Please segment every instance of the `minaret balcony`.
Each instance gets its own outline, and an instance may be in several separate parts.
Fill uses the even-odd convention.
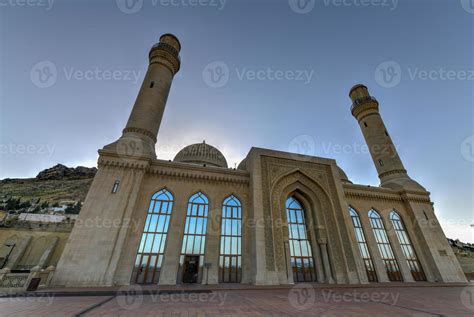
[[[354,108],[360,105],[370,102],[374,102],[378,104],[378,102],[376,98],[372,96],[366,96],[364,97],[355,99],[354,102],[351,107],[351,113],[354,109]]]

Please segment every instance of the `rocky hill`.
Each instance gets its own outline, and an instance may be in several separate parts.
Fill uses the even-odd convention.
[[[79,166],[75,168],[67,167],[59,164],[51,168],[41,171],[35,178],[23,179],[8,179],[0,180],[0,199],[4,199],[12,197],[19,198],[23,201],[37,201],[39,198],[41,202],[55,203],[62,201],[76,201],[83,202],[93,178],[98,169]]]

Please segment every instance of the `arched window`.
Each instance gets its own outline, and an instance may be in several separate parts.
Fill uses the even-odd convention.
[[[371,256],[366,240],[362,225],[358,213],[351,207],[349,207],[349,213],[351,217],[354,229],[357,242],[359,247],[360,253],[364,263],[368,279],[371,282],[377,282],[377,277],[373,262]]]
[[[222,208],[221,238],[220,247],[219,272],[219,278],[220,282],[235,282],[239,283],[241,280],[241,239],[242,235],[241,231],[242,216],[241,203],[233,194],[224,200]]]
[[[412,246],[411,241],[405,229],[402,219],[396,211],[392,211],[390,214],[390,218],[392,222],[393,226],[404,255],[410,268],[412,275],[415,281],[426,281],[426,277],[420,264],[418,260],[415,252]]]
[[[183,240],[180,259],[180,263],[182,270],[182,283],[199,283],[202,278],[202,269],[204,262],[204,256],[205,242],[207,230],[207,223],[209,200],[203,193],[198,192],[189,199]]]
[[[306,282],[315,281],[316,277],[311,245],[308,235],[306,224],[305,213],[301,203],[293,197],[289,197],[286,201],[287,220],[288,224],[289,236],[290,260],[293,273],[294,282]]]
[[[135,283],[144,284],[157,284],[159,279],[167,235],[174,199],[172,194],[164,188],[153,195],[150,203],[146,220],[139,248],[135,263],[134,272]]]
[[[403,281],[402,276],[396,259],[386,232],[381,216],[373,209],[369,211],[369,217],[372,229],[383,261],[385,266],[388,277],[390,281]]]

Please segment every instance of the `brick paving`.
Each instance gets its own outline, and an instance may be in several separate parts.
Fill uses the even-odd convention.
[[[341,287],[329,288],[319,287],[315,288],[309,284],[297,284],[294,288],[216,290],[211,292],[189,293],[144,294],[133,292],[126,294],[107,296],[71,296],[59,297],[55,296],[35,297],[0,298],[0,316],[78,316],[154,316],[354,316],[474,316],[474,285],[444,287],[440,286],[418,287]]]

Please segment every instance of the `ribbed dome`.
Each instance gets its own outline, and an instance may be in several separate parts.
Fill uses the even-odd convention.
[[[175,156],[174,161],[179,162],[191,163],[196,164],[202,165],[206,164],[208,166],[221,167],[228,168],[227,162],[225,158],[221,152],[216,148],[203,142],[204,143],[199,143],[190,145],[184,148]]]

